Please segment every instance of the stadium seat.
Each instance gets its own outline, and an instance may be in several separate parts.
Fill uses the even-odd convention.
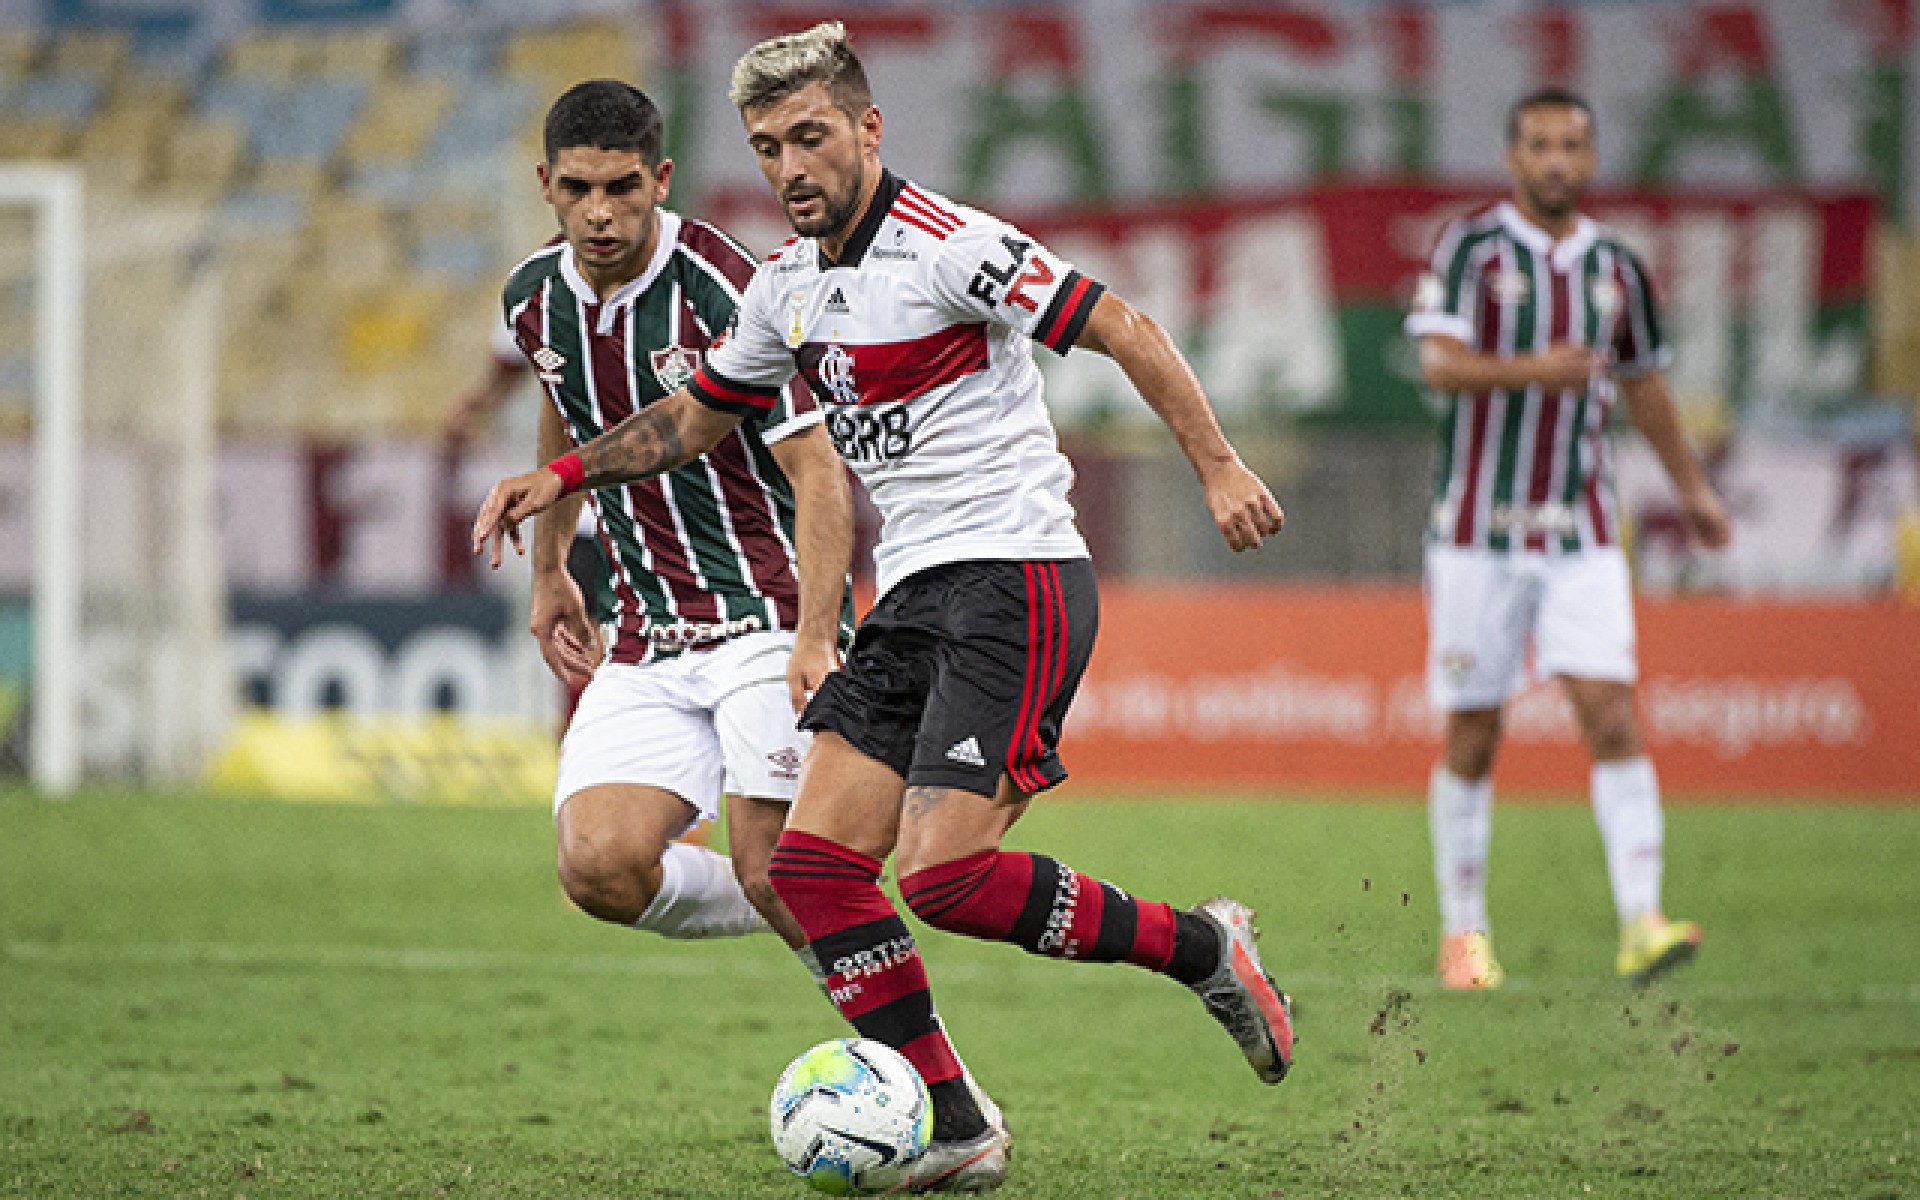
[[[161,143],[157,190],[162,194],[177,198],[197,197],[211,202],[224,195],[237,176],[245,154],[245,133],[233,124],[211,120],[183,120],[175,124]]]
[[[375,288],[394,280],[402,262],[397,225],[383,204],[328,195],[315,210],[311,236],[316,270],[333,286],[344,288]]]
[[[4,89],[24,77],[30,70],[41,49],[38,35],[31,29],[8,28],[0,30],[0,89]]]
[[[102,79],[90,74],[72,71],[56,71],[28,78],[12,88],[5,101],[8,115],[18,119],[54,121],[74,130],[89,118],[99,105],[104,89]]]
[[[501,45],[500,38],[484,33],[418,39],[413,46],[407,68],[413,76],[421,79],[476,80],[492,76],[500,58]]]
[[[65,122],[46,118],[15,119],[10,116],[0,120],[0,161],[44,160],[64,158],[70,153],[74,142],[73,135]]]
[[[108,84],[124,70],[132,59],[133,39],[127,31],[108,29],[65,30],[55,38],[50,49],[50,66],[54,71],[84,74]]]
[[[277,87],[289,84],[299,75],[307,72],[318,57],[312,35],[280,30],[256,29],[237,38],[228,46],[224,56],[226,72],[230,77],[257,80]]]
[[[126,29],[0,30],[0,160],[75,158],[86,166],[93,196],[214,222],[230,321],[220,360],[222,424],[230,430],[358,436],[377,430],[428,433],[485,348],[499,277],[514,257],[503,226],[538,201],[502,191],[529,188],[527,166],[538,153],[538,121],[552,95],[582,77],[633,76],[638,65],[625,23],[589,20],[512,32],[451,30],[415,35],[402,24],[258,23],[212,53],[139,40]],[[164,285],[116,291],[112,328],[137,328],[142,304],[150,323],[167,317]],[[26,395],[27,361],[0,357],[0,426],[8,395]],[[0,320],[7,316],[6,279],[0,276]],[[137,394],[137,380],[121,380],[112,389]]]
[[[310,68],[313,74],[329,78],[357,80],[370,86],[388,75],[399,57],[399,43],[394,29],[382,26],[368,26],[335,31],[316,37]]]
[[[384,83],[375,90],[346,134],[340,151],[350,168],[409,164],[420,156],[453,100],[454,85],[437,79],[407,79]]]
[[[638,63],[625,26],[615,21],[586,21],[524,31],[511,37],[502,51],[501,69],[507,76],[526,79],[550,96],[579,81],[594,78],[634,78]]]
[[[367,86],[357,79],[301,79],[274,98],[264,119],[255,123],[251,131],[251,147],[262,160],[293,159],[324,161],[333,156],[365,101]]]
[[[146,186],[154,173],[162,123],[157,120],[144,120],[131,113],[93,122],[79,135],[77,155],[86,168],[89,189],[132,193]]]

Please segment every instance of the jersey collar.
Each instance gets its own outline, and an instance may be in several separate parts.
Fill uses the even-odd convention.
[[[599,302],[595,289],[579,270],[572,244],[563,244],[560,267],[564,281],[584,303],[599,305],[596,333],[602,336],[612,333],[621,311],[647,290],[665,269],[677,244],[681,221],[677,214],[663,208],[657,210],[658,224],[656,245],[648,263],[640,275],[623,285],[604,303]]]
[[[1586,252],[1596,237],[1597,225],[1584,214],[1578,216],[1572,233],[1557,242],[1544,230],[1527,219],[1511,201],[1501,201],[1497,209],[1500,220],[1516,239],[1537,253],[1549,255],[1555,268],[1564,272]]]
[[[819,270],[823,272],[838,267],[857,268],[904,185],[903,181],[883,166],[879,182],[866,210],[842,250],[841,258],[837,262],[829,258],[816,239],[816,248]]]

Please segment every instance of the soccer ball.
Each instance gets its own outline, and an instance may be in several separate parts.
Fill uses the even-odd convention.
[[[818,1044],[796,1058],[783,1072],[770,1100],[771,1135],[776,1149],[786,1166],[817,1190],[839,1196],[883,1191],[900,1184],[929,1143],[932,1130],[932,1103],[924,1082],[909,1061],[884,1043],[862,1038],[841,1038]]]

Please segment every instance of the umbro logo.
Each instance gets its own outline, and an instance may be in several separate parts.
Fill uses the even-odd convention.
[[[1490,282],[1490,289],[1497,302],[1504,305],[1516,305],[1526,303],[1531,293],[1531,281],[1527,275],[1517,271],[1503,271],[1496,274]]]
[[[836,286],[829,295],[823,310],[828,313],[848,314],[850,309],[842,288]]]
[[[801,755],[791,747],[782,747],[767,754],[771,775],[776,778],[797,781],[802,763]]]
[[[549,346],[540,346],[530,357],[542,382],[557,384],[564,382],[559,371],[568,362],[565,356]]]
[[[972,767],[984,767],[986,764],[976,738],[969,736],[946,751],[945,758]]]

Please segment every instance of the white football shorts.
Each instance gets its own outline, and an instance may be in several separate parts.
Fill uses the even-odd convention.
[[[722,794],[791,802],[810,735],[797,729],[785,675],[794,636],[789,630],[744,634],[710,650],[687,652],[663,661],[637,665],[602,663],[584,691],[562,742],[555,792],[555,809],[585,787],[626,782],[661,788],[684,798],[707,820],[717,819]]]
[[[1425,590],[1428,625],[1427,693],[1434,706],[1446,711],[1498,708],[1523,686],[1527,651],[1532,648],[1534,672],[1541,678],[1561,676],[1630,682],[1636,679],[1635,636],[1630,577],[1624,552],[1613,546],[1569,554],[1506,552],[1432,545],[1426,552]]]

